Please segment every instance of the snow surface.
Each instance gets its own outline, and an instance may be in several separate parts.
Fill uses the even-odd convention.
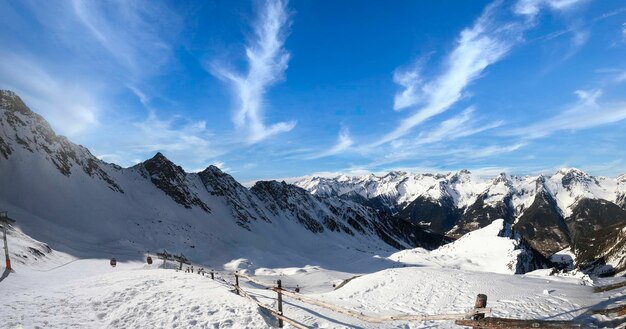
[[[476,293],[486,293],[495,316],[518,318],[591,320],[584,315],[590,306],[606,305],[617,297],[606,294],[592,294],[588,279],[576,276],[551,276],[548,271],[536,271],[526,276],[484,272],[496,270],[509,273],[502,265],[511,255],[501,250],[508,250],[514,240],[498,236],[502,224],[495,223],[432,252],[422,249],[407,250],[390,255],[370,255],[354,251],[339,251],[327,257],[343,258],[346,264],[341,270],[333,270],[335,263],[286,267],[260,267],[248,258],[236,258],[215,267],[218,280],[212,281],[210,277],[162,268],[159,259],[150,265],[135,261],[120,261],[114,269],[107,259],[79,259],[55,250],[36,260],[15,261],[14,272],[4,276],[0,284],[3,297],[0,301],[0,316],[10,327],[97,328],[268,328],[277,326],[276,320],[251,301],[235,294],[228,284],[234,282],[233,271],[243,269],[258,280],[269,283],[281,279],[285,288],[292,289],[299,285],[302,294],[373,316],[415,314],[464,313],[472,308]],[[456,328],[452,321],[406,322],[399,321],[380,324],[372,324],[285,297],[284,314],[312,328]],[[258,301],[276,308],[276,293],[242,279],[239,283]],[[41,247],[41,243],[13,229],[9,240],[15,258],[33,246]],[[263,253],[264,258],[279,257],[271,249]],[[210,267],[206,264],[194,263],[194,267]],[[474,249],[462,250],[469,245]],[[485,246],[477,246],[482,241]]]
[[[391,255],[388,259],[408,264],[438,266],[446,268],[460,269],[474,271],[481,271],[506,274],[516,274],[520,254],[526,251],[520,249],[519,241],[512,238],[501,236],[501,234],[508,226],[503,219],[497,219],[484,228],[470,232],[453,242],[430,252],[419,248],[400,251]]]

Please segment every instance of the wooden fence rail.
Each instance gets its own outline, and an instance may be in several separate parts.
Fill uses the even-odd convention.
[[[454,320],[456,325],[477,328],[560,328],[565,329],[596,328],[572,321],[529,320],[486,317],[484,316],[491,313],[492,309],[487,307],[487,296],[481,293],[477,296],[474,309],[465,313],[435,314],[403,314],[379,317],[367,315],[361,312],[349,309],[312,298],[284,288],[280,279],[276,285],[260,281],[247,275],[234,272],[235,282],[234,287],[236,293],[250,300],[267,311],[278,320],[278,324],[282,329],[284,321],[298,329],[307,329],[307,326],[284,315],[282,305],[283,295],[304,303],[320,307],[356,318],[365,322],[378,324],[393,321],[429,321]],[[277,309],[255,299],[241,287],[239,277],[255,284],[277,292]],[[620,306],[609,309],[596,311],[592,313],[603,314],[624,314],[626,306]],[[219,278],[225,284],[233,286],[233,284],[223,279]],[[214,271],[211,271],[211,279],[215,280]]]
[[[624,281],[622,282],[617,283],[601,286],[597,286],[593,288],[594,293],[604,292],[620,288],[625,287],[626,287],[626,281]]]
[[[282,327],[282,320],[291,323],[292,319],[285,320],[282,308],[282,295],[286,296],[302,302],[320,307],[356,318],[369,323],[381,323],[393,321],[426,321],[467,319],[480,315],[484,316],[485,313],[491,313],[491,309],[486,307],[480,308],[476,308],[469,312],[465,313],[435,314],[402,314],[390,316],[376,317],[335,305],[302,295],[298,293],[283,288],[280,280],[277,281],[277,285],[266,283],[255,279],[247,275],[235,272],[235,288],[237,293],[252,300],[260,306],[268,310],[274,315],[279,315],[282,317],[277,317],[279,321],[279,327]],[[240,287],[239,278],[245,279],[257,285],[271,289],[277,293],[278,310],[272,308],[255,300],[246,292]],[[298,324],[298,328],[303,328],[303,324]]]
[[[500,318],[491,318],[487,317],[487,318],[476,320],[456,320],[455,324],[463,326],[468,326],[474,328],[521,328],[525,329],[538,328],[552,328],[569,329],[592,328],[596,327],[587,327],[581,324],[568,321],[555,321],[533,320],[508,319]]]

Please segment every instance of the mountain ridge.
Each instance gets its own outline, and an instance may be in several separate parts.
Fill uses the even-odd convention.
[[[328,252],[339,249],[388,252],[401,248],[421,247],[433,249],[450,240],[401,219],[392,217],[348,200],[329,200],[315,196],[298,187],[277,182],[260,182],[249,190],[214,165],[198,173],[188,173],[160,153],[134,166],[125,168],[99,160],[85,148],[57,135],[42,117],[31,111],[14,92],[2,91],[0,95],[0,142],[4,151],[0,158],[0,185],[12,188],[0,190],[0,208],[8,210],[18,218],[18,223],[25,233],[39,241],[45,241],[53,248],[73,254],[97,252],[101,254],[110,249],[151,250],[158,248],[181,252],[191,257],[210,257],[229,261],[243,254],[260,256],[263,249],[282,250],[285,262],[306,263],[320,256],[320,249]],[[214,255],[206,250],[226,250],[225,255]]]
[[[291,184],[274,181],[260,181],[248,189],[213,165],[198,173],[188,173],[160,153],[134,166],[126,168],[97,159],[85,148],[55,134],[43,118],[32,111],[12,92],[0,91],[0,184],[13,189],[0,191],[0,206],[25,216],[25,233],[56,246],[66,244],[70,250],[82,249],[60,237],[68,232],[82,242],[122,245],[136,249],[173,248],[189,254],[207,255],[198,251],[216,243],[232,247],[246,239],[252,241],[233,249],[266,248],[269,244],[288,248],[287,257],[301,261],[303,254],[315,255],[317,250],[311,246],[321,243],[331,250],[338,247],[359,250],[382,250],[420,247],[434,249],[468,233],[484,227],[501,218],[516,231],[527,245],[545,258],[565,248],[571,248],[581,259],[579,265],[594,271],[599,268],[604,272],[626,270],[626,245],[622,231],[626,226],[623,209],[626,192],[626,174],[614,179],[591,176],[577,169],[563,169],[550,176],[545,175],[520,177],[502,173],[491,179],[481,178],[467,170],[444,174],[414,174],[398,171],[381,176],[371,175],[358,177],[310,178]],[[584,241],[593,241],[596,232],[606,232],[611,243],[586,246]],[[590,221],[586,227],[575,224],[581,220]],[[590,228],[594,230],[591,235],[579,233]],[[604,200],[608,203],[587,202],[583,200]],[[610,223],[611,230],[606,231],[602,223]],[[49,232],[39,230],[38,226],[49,228]],[[602,210],[608,205],[613,208],[609,211]]]
[[[502,219],[524,238],[527,243],[546,257],[569,247],[580,257],[579,266],[595,271],[592,267],[608,269],[612,272],[626,270],[626,249],[620,229],[626,228],[626,215],[622,211],[626,210],[626,174],[613,178],[590,175],[576,168],[561,168],[551,175],[518,176],[502,173],[490,178],[472,174],[468,169],[444,174],[395,172],[384,175],[321,177],[307,177],[293,183],[323,197],[339,197],[348,196],[353,200],[368,205],[379,205],[378,200],[383,199],[387,202],[376,209],[400,216],[434,232],[456,238],[478,229],[484,228],[497,219]],[[598,232],[604,232],[612,245],[591,242],[600,237]],[[581,235],[581,226],[574,223],[581,221],[590,221],[585,227],[589,232]],[[605,224],[611,226],[610,230],[605,229]]]

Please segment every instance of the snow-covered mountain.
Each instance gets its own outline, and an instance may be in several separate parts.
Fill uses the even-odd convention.
[[[606,263],[608,255],[621,255],[621,252],[613,251],[624,239],[616,232],[626,226],[626,216],[623,212],[626,206],[626,174],[614,179],[589,175],[578,169],[564,168],[549,176],[514,176],[503,173],[491,178],[481,177],[466,170],[445,174],[417,174],[402,172],[392,172],[383,176],[372,175],[351,177],[343,175],[333,178],[309,177],[294,183],[319,196],[346,198],[404,218],[436,233],[457,237],[489,225],[495,220],[501,218],[514,227],[533,248],[547,256],[569,247],[579,256],[579,265],[595,262]],[[609,226],[613,227],[610,237],[612,247],[598,243],[591,243],[587,240],[590,235],[596,237]],[[611,266],[616,270],[626,269],[626,258],[615,256]]]
[[[349,200],[322,198],[295,186],[277,182],[259,182],[249,190],[213,165],[198,173],[188,173],[159,153],[152,158],[129,168],[125,168],[99,160],[83,147],[72,143],[65,137],[56,135],[44,119],[30,110],[17,95],[9,91],[0,91],[0,187],[0,209],[7,210],[25,234],[58,250],[75,256],[114,255],[118,257],[136,257],[140,251],[163,249],[182,253],[199,261],[224,262],[243,256],[261,260],[266,249],[275,255],[270,262],[285,262],[265,265],[305,264],[337,250],[348,249],[374,253],[392,252],[400,248],[423,247],[431,250],[450,240],[440,235],[427,232],[418,226],[405,220],[382,213]],[[339,265],[346,260],[336,259]]]
[[[381,176],[307,178],[293,185],[275,181],[259,182],[249,189],[213,165],[198,173],[188,173],[161,154],[129,168],[125,168],[99,160],[85,148],[55,134],[47,122],[28,108],[17,95],[9,91],[0,91],[0,186],[7,187],[0,190],[0,209],[8,210],[17,221],[23,233],[58,250],[75,256],[112,255],[135,257],[140,251],[166,249],[222,264],[243,257],[270,262],[265,256],[265,249],[276,255],[267,266],[305,264],[337,250],[354,250],[371,253],[391,253],[399,249],[419,247],[434,249],[450,241],[444,234],[454,238],[484,227],[501,218],[517,232],[528,246],[546,257],[565,248],[571,248],[580,266],[618,271],[626,268],[625,226],[626,175],[614,179],[591,176],[577,169],[563,169],[551,176],[520,177],[501,174],[493,178],[485,178],[465,170],[446,174],[417,174],[394,172]],[[333,261],[341,267],[346,260],[339,257]],[[609,237],[597,242],[600,233]]]

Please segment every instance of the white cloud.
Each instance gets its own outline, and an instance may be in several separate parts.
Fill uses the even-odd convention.
[[[295,126],[296,122],[281,122],[267,126],[263,123],[263,98],[268,88],[273,84],[283,79],[290,55],[283,47],[290,23],[289,15],[287,11],[286,2],[279,0],[267,0],[254,27],[254,38],[246,47],[246,57],[248,65],[248,71],[244,75],[233,72],[216,63],[211,64],[211,72],[217,77],[230,83],[237,98],[238,106],[233,117],[234,124],[239,129],[244,128],[248,130],[248,143],[256,143],[272,135],[292,130]]]
[[[531,139],[544,137],[556,132],[566,130],[578,130],[587,129],[620,121],[626,119],[626,102],[609,102],[601,100],[602,90],[579,90],[574,93],[579,97],[578,101],[568,108],[555,116],[538,123],[530,125],[526,127],[514,129],[506,133],[508,135],[519,136],[527,139]]]
[[[501,126],[505,122],[501,121],[497,121],[492,123],[479,125],[473,118],[474,108],[470,107],[465,110],[460,114],[442,122],[438,127],[430,131],[421,133],[414,142],[414,145],[420,145],[436,143],[438,142],[452,140],[459,138],[466,137],[491,129]]]
[[[16,92],[32,110],[44,116],[59,133],[73,137],[99,124],[98,117],[101,112],[96,95],[99,89],[98,84],[93,82],[86,83],[77,79],[69,80],[59,79],[52,73],[45,70],[33,59],[27,56],[21,56],[0,50],[0,87]]]
[[[424,82],[422,79],[420,72],[422,69],[422,61],[418,61],[409,69],[403,69],[405,70],[397,69],[394,73],[393,78],[393,82],[403,87],[403,90],[394,96],[394,110],[397,111],[418,104],[422,101],[424,96],[421,88]]]
[[[589,38],[590,33],[586,30],[578,30],[573,34],[572,39],[572,44],[575,49],[579,49],[580,48],[586,44]]]
[[[223,149],[224,145],[218,146],[211,140],[215,137],[206,127],[206,121],[201,121],[193,122],[174,117],[164,120],[159,118],[154,112],[150,112],[147,118],[143,121],[137,122],[132,124],[134,130],[128,133],[124,138],[128,140],[121,145],[126,145],[126,149],[131,152],[136,153],[150,153],[163,152],[172,157],[178,159],[184,159],[189,163],[205,163],[209,160],[226,153]]]
[[[511,145],[499,146],[491,146],[480,148],[466,148],[451,150],[450,149],[449,154],[453,155],[462,156],[463,159],[472,158],[485,158],[504,153],[507,153],[515,151],[527,145],[526,143],[516,143]]]
[[[424,103],[414,114],[402,120],[396,129],[384,136],[371,146],[378,146],[390,142],[407,134],[413,128],[428,119],[447,110],[461,99],[464,91],[468,85],[479,77],[487,67],[503,58],[521,38],[521,34],[528,26],[514,23],[504,24],[499,24],[495,17],[498,7],[493,4],[488,6],[472,27],[464,29],[461,33],[452,52],[446,57],[443,72],[429,82],[423,82],[419,71],[420,65],[403,72],[396,72],[395,81],[405,88],[396,96],[394,108],[399,109],[415,106],[422,102]]]
[[[316,159],[333,155],[339,154],[349,149],[353,145],[353,141],[350,136],[348,128],[342,128],[338,136],[337,142],[334,146],[327,150],[313,155],[305,158],[308,159]]]
[[[148,106],[149,104],[150,98],[142,91],[138,88],[132,85],[128,84],[127,83],[127,88],[132,91],[139,100],[144,106]]]
[[[180,19],[176,13],[156,3],[140,1],[92,2],[88,1],[72,0],[71,6],[78,21],[93,38],[78,39],[79,42],[93,39],[130,73],[131,79],[137,80],[146,75],[157,73],[161,66],[167,62],[171,54],[171,39],[180,31]],[[73,38],[69,42],[76,43],[77,39]],[[57,19],[52,16],[47,19]]]
[[[520,15],[524,15],[532,17],[536,16],[540,11],[541,7],[545,7],[544,6],[556,11],[560,11],[570,9],[576,5],[586,1],[587,0],[519,0],[516,4],[514,8],[515,13]]]

